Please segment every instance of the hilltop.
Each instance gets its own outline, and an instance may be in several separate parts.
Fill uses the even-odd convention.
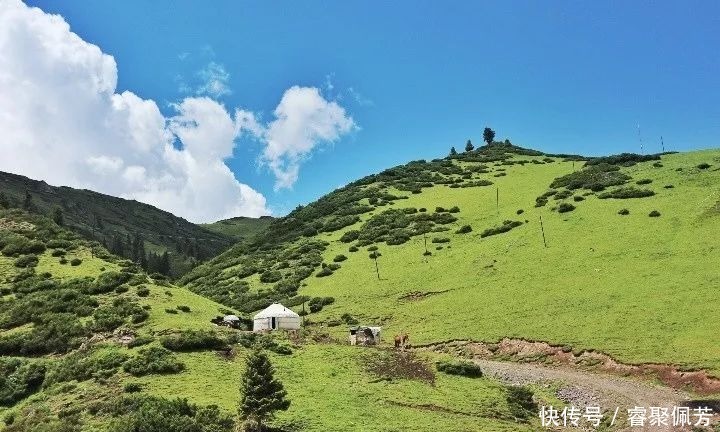
[[[185,273],[199,261],[207,260],[225,250],[236,241],[235,234],[227,235],[217,230],[206,229],[170,213],[137,201],[119,198],[87,190],[52,186],[42,181],[33,180],[23,176],[0,172],[0,191],[10,207],[23,208],[33,213],[50,216],[59,211],[63,221],[63,225],[86,238],[97,241],[115,254],[137,261],[150,260],[160,261],[164,253],[168,252],[169,265],[157,270],[175,276]]]
[[[360,179],[278,219],[252,241],[240,243],[184,276],[181,283],[195,292],[249,313],[277,300],[300,311],[309,306],[307,321],[340,336],[348,322],[383,325],[389,335],[407,330],[414,344],[428,344],[451,340],[495,342],[507,337],[546,342],[579,352],[593,349],[630,364],[655,363],[675,365],[685,369],[703,369],[720,376],[720,364],[714,348],[720,344],[720,328],[714,316],[720,259],[714,240],[720,226],[720,151],[712,150],[673,154],[641,155],[628,154],[596,158],[549,154],[521,148],[505,142],[430,161],[415,161]]]
[[[200,224],[200,226],[206,229],[232,238],[237,241],[247,240],[255,236],[269,226],[273,222],[274,218],[270,216],[262,216],[258,218],[244,217],[236,217],[207,224]]]

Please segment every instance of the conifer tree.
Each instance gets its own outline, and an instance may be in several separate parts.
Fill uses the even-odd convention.
[[[457,155],[457,152],[454,146],[452,147],[451,147],[450,151],[450,155]]]
[[[274,369],[267,356],[261,350],[257,349],[248,356],[246,363],[246,369],[243,375],[241,385],[241,397],[239,413],[241,419],[257,423],[258,430],[262,430],[262,422],[273,417],[275,411],[289,409],[290,401],[286,399],[287,394],[281,382],[274,377]]]
[[[465,151],[468,152],[472,151],[474,148],[473,144],[472,144],[471,140],[468,140],[465,147]]]

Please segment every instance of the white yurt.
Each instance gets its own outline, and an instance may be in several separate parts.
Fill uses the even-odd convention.
[[[301,324],[301,320],[299,315],[291,310],[278,303],[274,303],[254,316],[253,331],[277,330],[280,329],[295,330],[300,329]]]

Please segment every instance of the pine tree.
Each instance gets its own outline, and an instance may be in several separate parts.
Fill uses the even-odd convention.
[[[451,147],[450,151],[450,155],[457,155],[457,152],[454,146],[452,147]]]
[[[489,145],[493,143],[495,136],[495,132],[490,128],[486,127],[484,130],[483,135],[483,140]]]
[[[10,207],[10,203],[6,195],[3,191],[0,191],[0,208],[5,209],[6,209]]]
[[[468,152],[472,151],[474,148],[473,143],[472,145],[471,140],[468,140],[465,147],[465,151]]]
[[[170,268],[169,255],[167,251],[165,251],[161,257],[158,264],[158,272],[166,276],[170,274]]]
[[[287,394],[281,382],[274,378],[274,369],[266,355],[261,350],[255,350],[248,357],[246,361],[246,369],[243,375],[241,385],[241,397],[239,413],[241,419],[257,422],[258,428],[262,430],[262,422],[273,417],[275,411],[289,409],[290,401],[286,399]]]

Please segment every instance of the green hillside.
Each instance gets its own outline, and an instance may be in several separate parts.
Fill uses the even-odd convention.
[[[208,224],[201,224],[200,226],[209,230],[232,238],[238,241],[252,238],[269,226],[274,219],[269,216],[263,216],[258,218],[242,217],[237,217],[223,220]]]
[[[232,311],[157,276],[149,277],[133,263],[113,255],[43,217],[16,210],[0,210],[0,419],[0,431],[149,431],[172,430],[206,432],[233,431],[240,393],[239,386],[245,357],[251,348],[261,346],[270,352],[278,376],[285,385],[293,405],[275,419],[276,430],[326,431],[331,430],[366,431],[431,430],[531,431],[538,425],[533,406],[528,405],[529,390],[507,387],[493,380],[447,375],[436,372],[432,362],[445,358],[435,354],[399,353],[384,349],[362,349],[339,344],[321,332],[306,331],[291,340],[282,335],[273,337],[212,326],[210,319]],[[560,403],[547,388],[535,388],[535,403]]]
[[[175,276],[183,274],[197,262],[213,257],[229,247],[235,240],[233,236],[205,229],[184,219],[146,204],[102,194],[93,191],[51,186],[44,182],[33,180],[23,176],[0,172],[0,193],[8,206],[25,209],[38,214],[49,216],[60,209],[65,226],[87,238],[98,241],[116,254],[140,262],[139,244],[143,244],[144,256],[159,255],[169,251],[170,273]]]
[[[415,344],[461,339],[493,342],[508,336],[601,351],[627,363],[657,362],[704,369],[720,377],[720,325],[716,318],[720,261],[716,245],[720,219],[720,150],[646,156],[630,155],[595,159],[546,154],[498,143],[471,152],[431,161],[416,161],[361,179],[277,220],[254,241],[241,243],[186,275],[182,281],[189,289],[249,313],[277,300],[301,310],[301,304],[310,299],[308,321],[341,336],[349,319],[384,326],[387,335],[407,331]]]

